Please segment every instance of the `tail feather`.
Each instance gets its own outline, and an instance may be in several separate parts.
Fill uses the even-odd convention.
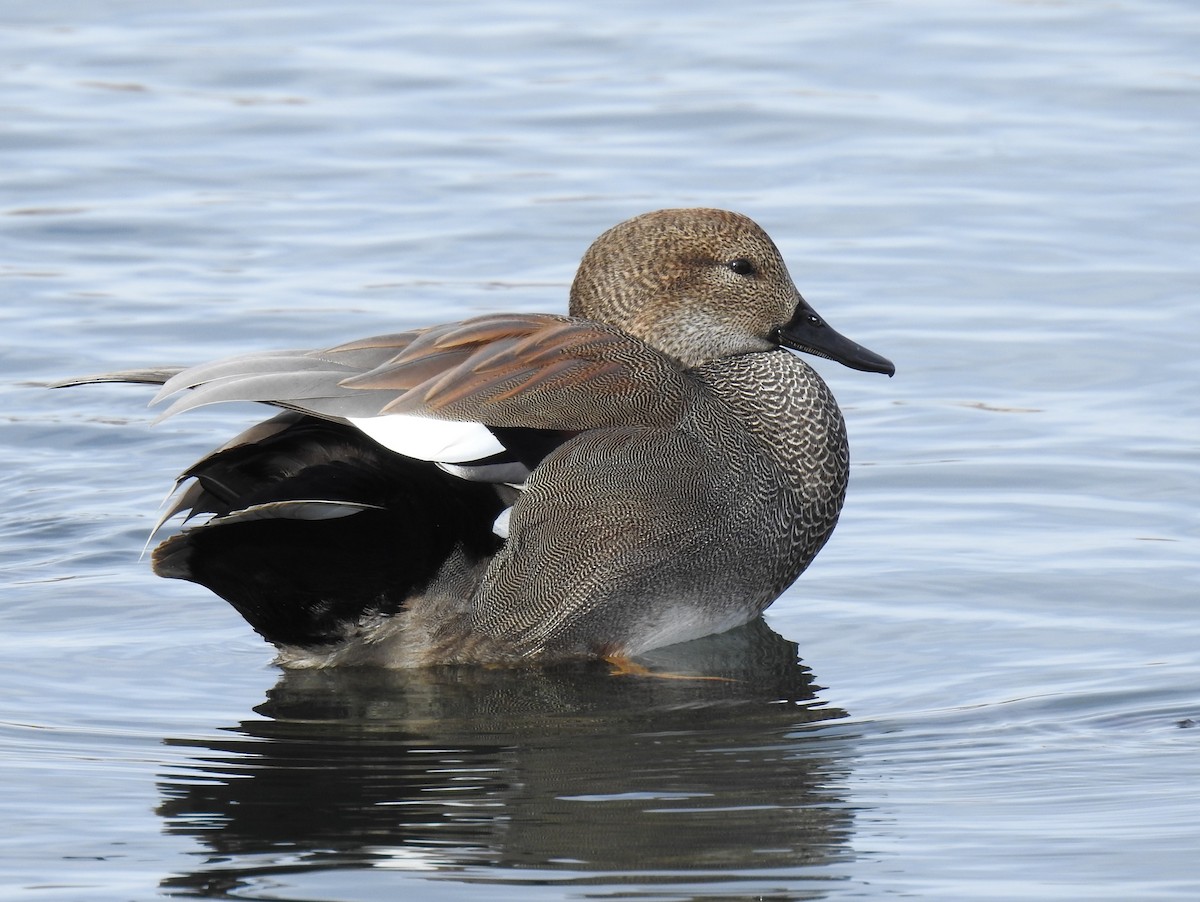
[[[213,512],[214,517],[165,540],[152,554],[156,574],[200,583],[230,603],[263,637],[277,645],[316,647],[344,640],[364,626],[400,613],[407,599],[429,585],[448,558],[457,555],[465,568],[488,560],[500,546],[491,525],[505,505],[496,487],[457,479],[432,463],[395,456],[349,426],[290,412],[258,425],[190,467],[183,477],[196,479],[185,495],[187,512]]]
[[[132,370],[70,378],[47,384],[48,388],[61,388],[92,384],[115,383],[124,383],[162,385],[185,369],[185,367],[162,367]]]

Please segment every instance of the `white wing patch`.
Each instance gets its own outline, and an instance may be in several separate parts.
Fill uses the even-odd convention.
[[[512,508],[508,507],[503,510],[497,517],[493,523],[492,532],[500,538],[507,539],[509,536],[509,527]]]
[[[376,417],[348,417],[349,422],[368,436],[390,450],[408,457],[435,462],[460,463],[479,460],[504,451],[504,447],[486,427],[479,423],[442,420],[404,414],[390,414]]]

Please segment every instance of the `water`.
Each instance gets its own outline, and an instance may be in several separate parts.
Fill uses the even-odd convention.
[[[475,899],[1196,898],[1200,891],[1200,737],[1198,269],[1199,14],[1191,3],[803,3],[448,4],[408,8],[362,3],[115,3],[3,4],[0,140],[0,401],[0,569],[0,885],[4,898]],[[738,683],[649,682],[583,667],[548,673],[281,674],[238,616],[198,587],[155,579],[138,555],[170,479],[186,464],[260,414],[251,408],[200,411],[154,428],[135,386],[46,392],[39,383],[68,375],[272,347],[312,346],[491,310],[561,310],[575,261],[596,233],[633,213],[683,204],[747,211],[776,237],[805,296],[841,330],[898,363],[893,381],[817,363],[847,411],[855,468],[839,532],[809,572],[769,611],[768,625],[662,653],[666,662],[735,676]]]

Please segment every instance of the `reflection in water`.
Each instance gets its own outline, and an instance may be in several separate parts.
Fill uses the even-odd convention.
[[[448,668],[406,673],[368,669],[285,672],[257,713],[221,738],[169,742],[194,749],[191,764],[162,775],[160,812],[170,833],[194,836],[209,853],[194,872],[168,878],[162,888],[181,894],[230,892],[264,875],[334,867],[399,867],[486,880],[479,867],[565,869],[573,872],[670,870],[694,880],[697,871],[739,872],[827,864],[842,856],[853,818],[836,791],[845,778],[845,740],[826,740],[811,725],[846,715],[817,701],[810,671],[796,660],[796,648],[759,621],[738,630],[652,653],[642,659],[657,671],[722,676],[722,681],[614,676],[602,665],[524,671]]]

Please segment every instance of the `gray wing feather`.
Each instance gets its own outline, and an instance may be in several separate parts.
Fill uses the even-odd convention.
[[[92,384],[115,383],[124,383],[162,385],[187,368],[181,367],[159,367],[75,377],[46,384],[48,388],[61,388]]]
[[[281,501],[258,504],[224,515],[210,522],[226,525],[230,523],[285,519],[312,521],[342,518],[367,510],[383,510],[381,506],[363,503],[312,499],[308,500]]]
[[[285,371],[293,364],[307,360],[303,350],[261,352],[224,358],[181,369],[178,373],[164,383],[160,391],[150,403],[157,403],[167,396],[210,380],[234,375]]]
[[[210,382],[233,376],[248,376],[276,373],[304,374],[321,373],[333,384],[345,378],[362,374],[388,362],[396,353],[396,348],[369,348],[342,351],[310,350],[289,350],[260,352],[224,358],[177,370],[163,384],[162,389],[151,403],[157,403],[169,395]]]
[[[152,405],[179,394],[158,419],[210,404],[232,401],[258,402],[338,421],[399,413],[504,426],[576,430],[627,424],[657,425],[677,418],[696,391],[693,381],[672,359],[613,327],[570,318],[531,314],[486,316],[420,331],[375,337],[329,349],[269,351],[235,356],[183,369],[132,371],[87,380],[161,383]]]
[[[159,403],[174,394],[192,389],[174,401],[161,415],[161,419],[205,405],[229,401],[260,402],[334,419],[378,416],[382,408],[397,398],[394,390],[364,390],[345,387],[341,384],[344,379],[361,374],[364,366],[369,369],[375,361],[386,361],[394,352],[373,350],[346,352],[334,359],[326,352],[303,352],[291,351],[244,355],[203,364],[183,370],[166,382],[151,403]]]

